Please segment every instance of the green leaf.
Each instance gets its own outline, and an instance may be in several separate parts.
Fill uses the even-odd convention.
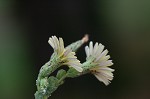
[[[56,74],[57,79],[61,79],[65,74],[66,76],[66,71],[62,69],[58,71],[57,76]]]
[[[58,79],[56,77],[52,76],[51,75],[48,79],[49,85],[54,86],[55,86],[55,85],[58,81]]]
[[[49,83],[47,87],[47,94],[48,96],[52,94],[51,93],[55,91],[56,90],[58,86],[57,85],[58,80],[59,81],[56,77],[52,76],[48,78],[48,83]]]
[[[45,78],[41,79],[40,84],[41,87],[45,88],[48,84],[48,81],[46,76]]]
[[[77,76],[78,76],[79,72],[73,68],[71,67],[67,72],[67,77],[69,77],[73,78]]]

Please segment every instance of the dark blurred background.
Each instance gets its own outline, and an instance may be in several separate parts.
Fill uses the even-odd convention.
[[[50,46],[47,41],[50,36],[55,35],[64,39],[65,45],[80,39],[86,34],[90,34],[90,40],[99,42],[105,45],[107,49],[108,49],[114,63],[113,67],[111,67],[115,69],[114,75],[114,79],[110,85],[106,87],[103,83],[99,82],[93,75],[87,75],[73,79],[67,79],[65,84],[61,86],[58,90],[53,93],[50,99],[150,99],[150,65],[149,61],[150,51],[150,0],[0,0],[0,99],[34,99],[34,94],[36,90],[35,80],[36,80],[40,67],[48,61],[53,50]],[[78,58],[84,63],[85,59],[84,45],[77,53]]]

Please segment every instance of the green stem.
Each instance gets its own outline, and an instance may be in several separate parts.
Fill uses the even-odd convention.
[[[58,56],[54,56],[53,54],[53,56],[50,60],[50,61],[46,63],[46,64],[41,67],[40,72],[38,76],[40,77],[38,78],[42,78],[47,77],[52,73],[58,68],[61,66],[60,61],[62,61],[58,58],[56,57]]]

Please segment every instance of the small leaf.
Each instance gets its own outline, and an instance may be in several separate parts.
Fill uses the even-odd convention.
[[[48,79],[49,84],[53,86],[54,85],[58,82],[58,79],[55,77],[54,76],[50,76]]]
[[[73,68],[71,67],[67,72],[67,76],[73,78],[77,76],[78,76],[79,72]]]
[[[48,81],[46,76],[45,78],[41,79],[40,84],[41,87],[44,88],[48,85]]]
[[[62,69],[60,70],[59,70],[56,76],[59,80],[60,79],[65,75],[66,75],[66,71]]]
[[[47,95],[52,95],[50,94],[56,90],[58,86],[57,85],[58,79],[56,77],[52,76],[51,75],[48,79],[48,83],[49,83],[47,87]]]

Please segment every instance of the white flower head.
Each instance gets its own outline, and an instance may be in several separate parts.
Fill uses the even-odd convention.
[[[59,38],[59,39],[55,36],[53,36],[49,38],[48,42],[52,47],[54,49],[54,53],[60,58],[64,65],[68,65],[72,67],[77,70],[77,71],[82,72],[83,69],[81,67],[81,63],[80,62],[75,55],[75,52],[72,52],[71,49],[65,49],[64,47],[64,43],[62,38]]]
[[[107,49],[103,51],[104,47],[104,45],[96,43],[93,47],[93,42],[90,42],[89,47],[87,46],[85,47],[85,51],[87,56],[87,60],[90,60],[91,58],[92,62],[93,63],[98,64],[94,67],[90,68],[91,73],[93,73],[98,80],[101,81],[106,85],[108,85],[113,78],[113,73],[111,73],[115,70],[108,67],[112,65],[113,65],[112,60],[109,60],[110,56],[106,54],[108,53],[108,50]]]

